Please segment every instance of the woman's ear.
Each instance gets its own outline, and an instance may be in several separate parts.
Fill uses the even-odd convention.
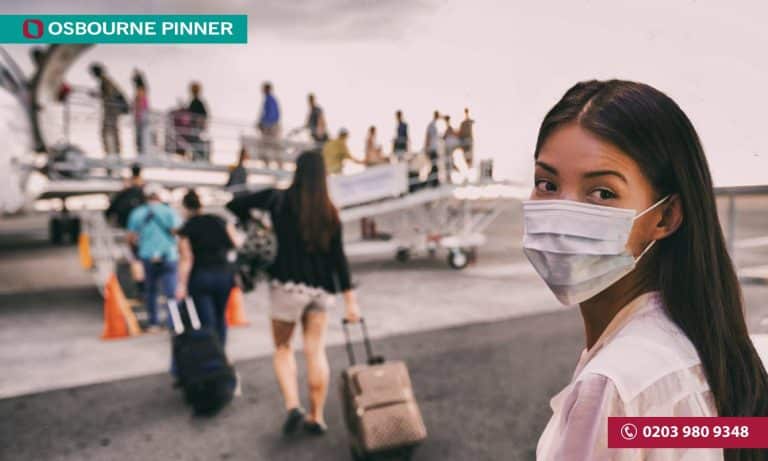
[[[684,216],[683,215],[682,202],[678,194],[673,194],[665,203],[661,204],[661,220],[657,223],[654,234],[654,239],[659,240],[667,237],[675,233],[683,223]]]

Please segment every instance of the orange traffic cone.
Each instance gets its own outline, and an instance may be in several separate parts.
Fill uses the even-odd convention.
[[[93,261],[90,249],[90,242],[89,235],[85,232],[81,232],[78,238],[78,246],[79,258],[81,265],[84,269],[88,270],[92,269],[93,265]]]
[[[105,286],[104,297],[104,329],[102,335],[102,339],[109,339],[120,338],[138,334],[140,331],[138,323],[122,290],[115,274],[111,274]]]
[[[228,326],[244,326],[249,324],[246,318],[245,314],[243,298],[243,294],[241,290],[237,285],[231,290],[226,309],[226,322]]]

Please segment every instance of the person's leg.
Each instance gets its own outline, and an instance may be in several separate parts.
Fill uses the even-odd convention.
[[[172,299],[175,297],[177,282],[177,261],[166,261],[162,266],[160,278],[161,288],[166,299]],[[167,316],[167,324],[171,330],[173,328],[169,314]]]
[[[261,137],[259,147],[258,157],[264,164],[264,168],[269,168],[270,164],[270,143],[271,139],[270,132],[270,128],[267,126],[263,126],[261,132]]]
[[[115,149],[115,154],[120,156],[121,152],[121,144],[120,140],[119,127],[117,115],[115,115],[112,123],[113,129],[113,133]]]
[[[435,187],[439,184],[439,176],[438,159],[438,155],[436,151],[429,151],[429,157],[431,166],[427,182],[430,186]]]
[[[101,137],[103,150],[105,155],[113,153],[111,151],[109,140],[108,138],[109,136],[109,131],[108,120],[105,114],[102,120],[101,131]]]
[[[157,271],[153,263],[147,260],[142,260],[144,270],[145,284],[144,288],[145,294],[145,305],[148,316],[148,321],[150,328],[158,325],[156,304],[157,300]]]
[[[273,364],[280,389],[284,399],[285,408],[289,411],[296,408],[300,408],[296,363],[293,351],[291,347],[291,338],[296,323],[273,319],[272,322],[272,332],[275,346],[275,350],[273,358]]]
[[[202,327],[209,328],[216,332],[214,300],[210,284],[209,275],[203,272],[197,271],[190,275],[188,290],[189,295],[192,297]]]
[[[167,300],[174,299],[176,293],[177,277],[177,261],[165,261],[162,265],[158,265],[160,273],[158,277],[161,285],[161,289],[166,299],[166,324],[169,330],[173,331],[174,330],[172,319],[168,311]],[[171,353],[170,373],[175,379],[177,376],[177,370],[175,358]]]
[[[216,282],[212,288],[213,308],[213,324],[219,336],[222,345],[226,344],[227,331],[226,316],[226,311],[232,289],[234,285],[234,275],[228,272],[220,272],[216,274]]]
[[[271,133],[272,141],[272,155],[273,159],[277,162],[277,169],[283,169],[283,156],[282,149],[280,144],[281,136],[281,127],[278,123],[272,127]]]
[[[142,121],[135,121],[134,127],[135,131],[135,135],[136,155],[138,156],[144,154],[143,135]]]
[[[325,338],[327,323],[327,312],[323,309],[308,309],[303,318],[303,334],[304,352],[306,360],[310,403],[309,421],[324,424],[324,407],[327,396],[330,372],[325,347]]]
[[[140,129],[142,149],[142,154],[150,153],[150,143],[151,145],[149,119],[144,119],[141,124]]]
[[[473,146],[471,140],[467,141],[465,146],[464,147],[464,156],[466,163],[469,168],[472,168],[473,164]]]
[[[257,157],[263,164],[264,169],[269,167],[269,162],[267,142],[267,133],[266,128],[262,128],[261,137],[257,144]]]
[[[103,134],[103,140],[105,152],[111,155],[115,155],[119,154],[119,149],[117,145],[116,127],[117,121],[115,117],[110,113],[106,113],[104,117],[102,130]]]

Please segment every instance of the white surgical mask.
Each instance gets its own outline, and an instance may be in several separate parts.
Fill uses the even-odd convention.
[[[634,269],[638,261],[654,245],[653,240],[636,259],[626,247],[634,221],[667,200],[670,196],[666,196],[639,214],[635,210],[603,206],[565,200],[529,200],[523,202],[524,233],[523,250],[531,263],[561,303],[565,305],[574,305],[591,298],[612,285]]]

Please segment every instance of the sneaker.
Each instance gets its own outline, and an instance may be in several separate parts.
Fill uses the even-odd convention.
[[[287,436],[295,434],[300,428],[303,421],[304,421],[305,413],[303,409],[299,407],[295,407],[289,411],[283,426],[282,430],[283,434]]]
[[[310,421],[306,420],[303,426],[305,432],[311,435],[317,436],[321,436],[325,434],[328,430],[327,426],[323,423],[314,421]]]

